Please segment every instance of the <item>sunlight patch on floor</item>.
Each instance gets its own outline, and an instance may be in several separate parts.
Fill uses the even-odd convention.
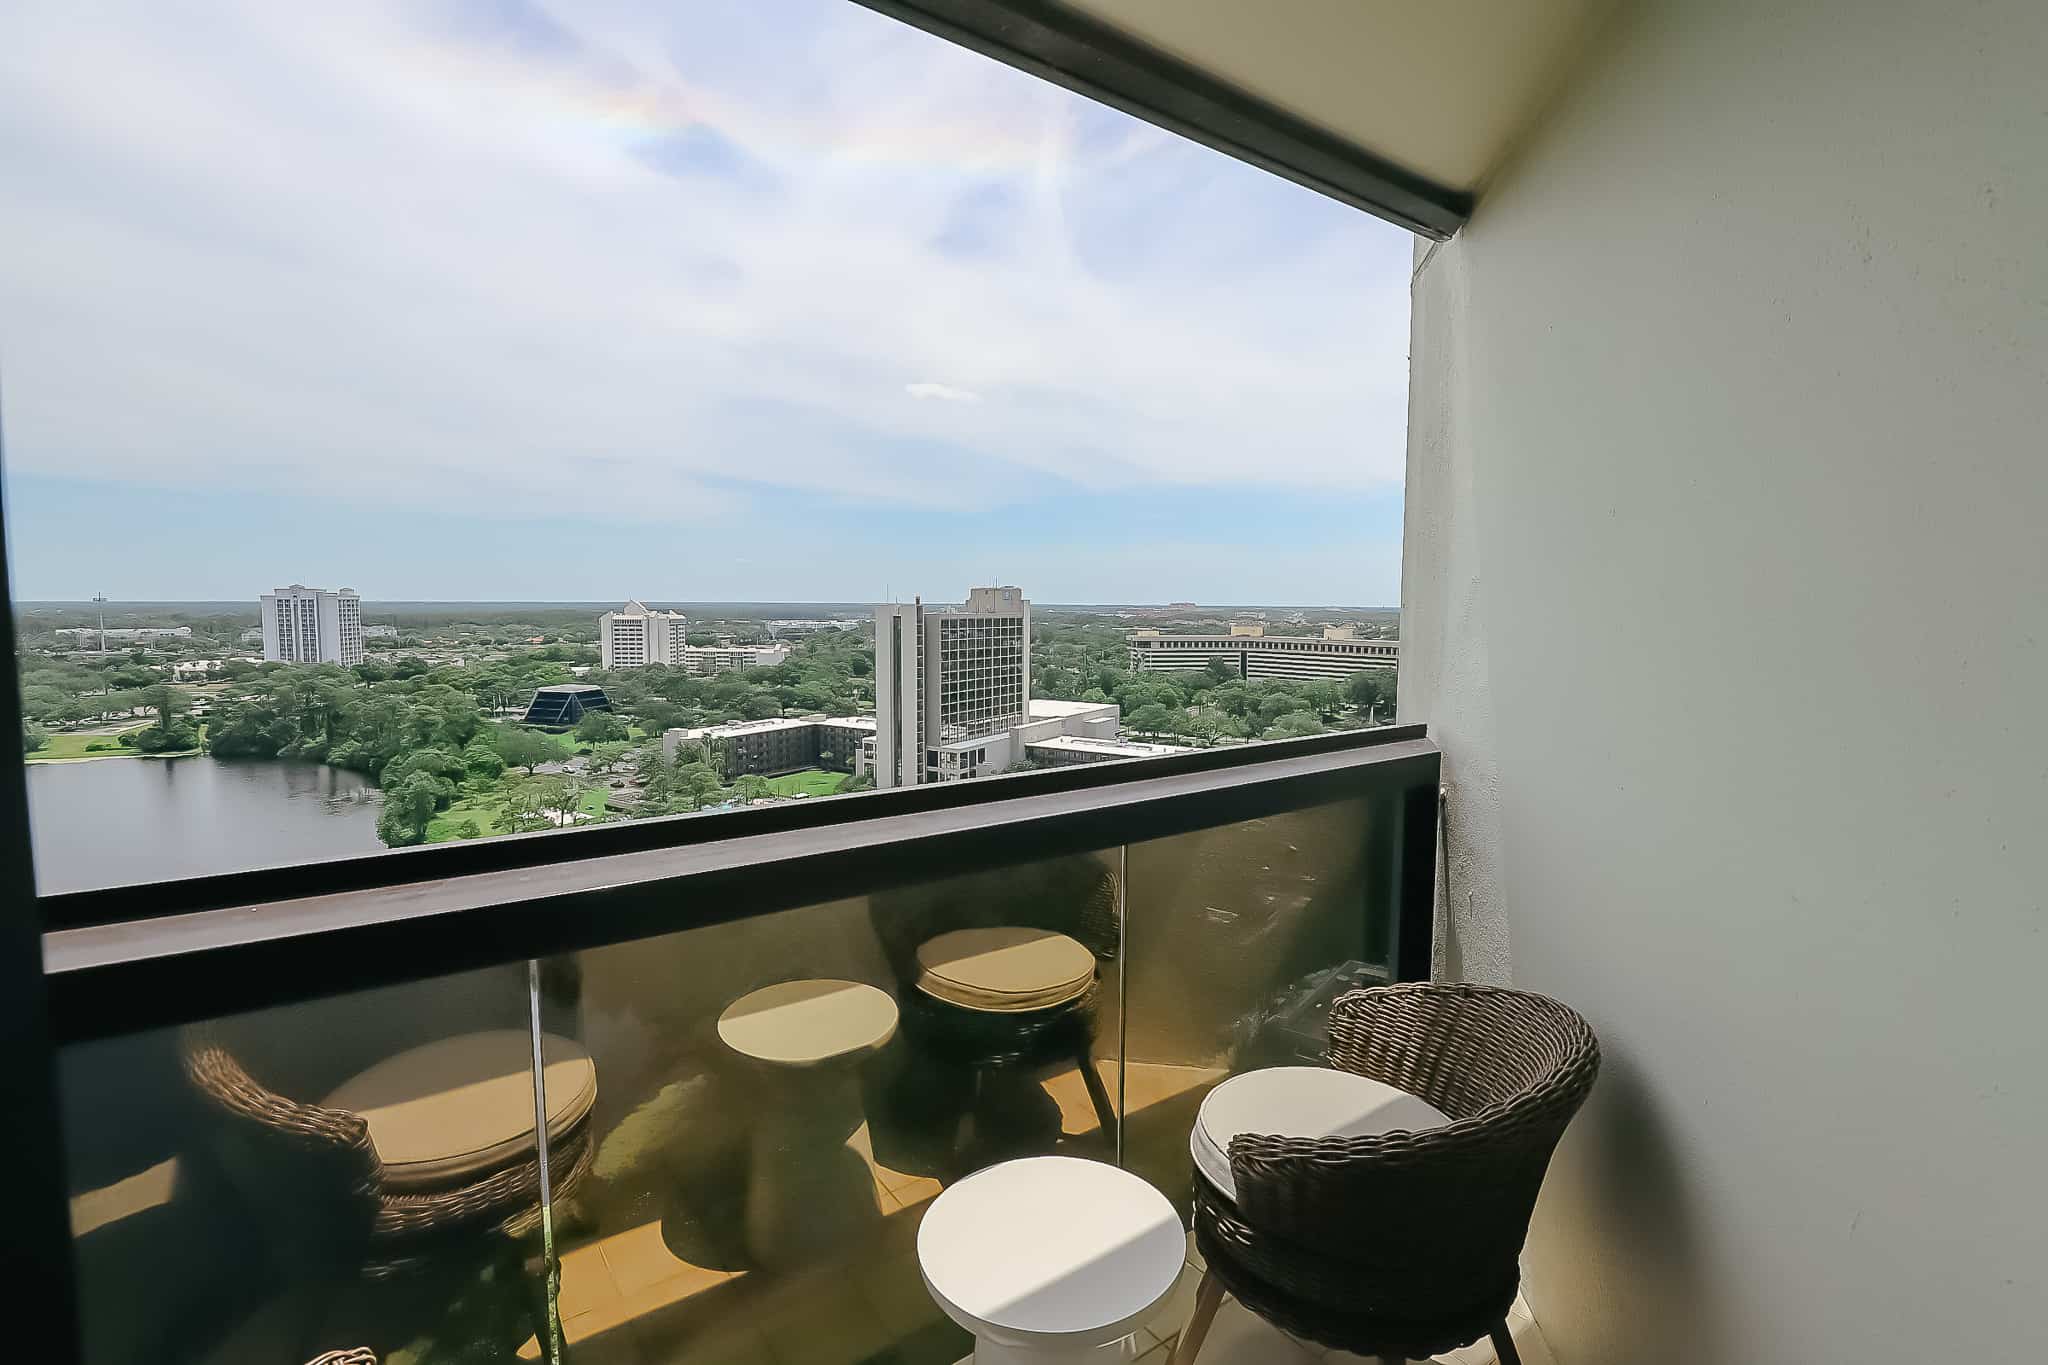
[[[616,1332],[619,1328],[746,1277],[747,1272],[704,1268],[678,1257],[663,1238],[659,1219],[596,1240],[562,1255],[560,1301],[565,1342],[573,1347]],[[1131,1114],[1219,1081],[1227,1073],[1221,1069],[1131,1063],[1123,1075],[1125,1113]],[[941,1191],[940,1181],[895,1170],[877,1161],[865,1122],[845,1143],[870,1168],[879,1209],[886,1218],[915,1212]],[[1072,1066],[1044,1080],[1043,1088],[1060,1107],[1063,1133],[1074,1138],[1094,1133],[1101,1127],[1079,1070]],[[1117,1091],[1116,1063],[1100,1059],[1096,1064],[1112,1097]],[[530,1337],[517,1349],[520,1360],[537,1361],[542,1357],[537,1339]],[[872,1304],[883,1321],[902,1316],[895,1305]],[[857,1293],[875,1297],[856,1275]]]

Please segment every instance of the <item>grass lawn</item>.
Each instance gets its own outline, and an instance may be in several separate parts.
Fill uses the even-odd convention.
[[[119,757],[139,757],[138,751],[119,742],[119,734],[53,733],[44,747],[26,756],[28,762],[46,762]],[[197,754],[202,751],[196,748],[190,750],[172,751],[150,757],[179,757]],[[135,734],[148,726],[137,726],[122,733]],[[96,751],[89,748],[94,745],[104,746]]]
[[[465,820],[473,820],[478,827],[478,837],[488,837],[513,832],[504,810],[505,793],[501,788],[482,793],[466,793],[446,810],[433,815],[427,826],[426,843],[448,842],[457,838],[456,826]],[[596,786],[582,793],[578,808],[580,812],[599,820],[607,814],[608,787]]]
[[[774,795],[783,797],[831,795],[837,793],[850,778],[849,774],[812,768],[767,779],[769,788]]]
[[[114,734],[52,733],[44,747],[26,756],[29,761],[50,761],[103,756],[134,755],[136,751],[119,743],[119,736]],[[89,754],[86,747],[90,745],[110,746]],[[146,727],[138,726],[126,733],[135,733]]]
[[[504,822],[502,798],[492,794],[487,796],[466,795],[451,804],[447,810],[435,814],[428,823],[425,842],[434,843],[457,839],[456,826],[465,819],[475,821],[479,830],[478,838],[509,833],[509,826]]]

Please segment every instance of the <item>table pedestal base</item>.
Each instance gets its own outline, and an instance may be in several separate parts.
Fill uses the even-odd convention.
[[[977,1337],[975,1351],[962,1365],[1121,1365],[1137,1358],[1136,1333],[1100,1346],[1067,1348],[1044,1346],[1027,1347],[996,1342],[984,1337]]]

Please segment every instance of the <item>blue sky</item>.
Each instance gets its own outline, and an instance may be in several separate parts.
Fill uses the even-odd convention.
[[[0,382],[12,568],[22,598],[236,599],[285,581],[346,583],[377,599],[745,600],[952,598],[995,576],[1042,600],[1377,605],[1397,602],[1410,239],[1399,230],[840,0],[654,3],[439,0],[302,7],[251,0],[94,6],[15,0],[0,23]]]

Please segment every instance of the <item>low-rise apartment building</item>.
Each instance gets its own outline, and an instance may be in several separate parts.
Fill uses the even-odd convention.
[[[711,753],[727,780],[744,775],[772,776],[813,767],[837,771],[861,771],[862,748],[875,735],[876,721],[871,717],[776,717],[701,727],[678,727],[663,733],[663,753],[672,759],[683,743],[700,743]]]
[[[1244,679],[1338,679],[1371,667],[1398,667],[1401,644],[1395,639],[1360,638],[1352,626],[1325,626],[1320,637],[1267,635],[1261,623],[1234,623],[1227,635],[1177,635],[1144,628],[1127,636],[1130,665],[1136,671],[1199,671],[1219,660]]]
[[[101,629],[96,627],[59,628],[52,632],[57,635],[80,638],[99,637],[108,640],[136,641],[163,638],[189,638],[193,632],[190,626],[170,627],[142,627]]]
[[[711,646],[683,646],[680,664],[690,675],[705,676],[739,669],[777,666],[787,661],[791,649],[782,645],[748,645],[720,644]]]

